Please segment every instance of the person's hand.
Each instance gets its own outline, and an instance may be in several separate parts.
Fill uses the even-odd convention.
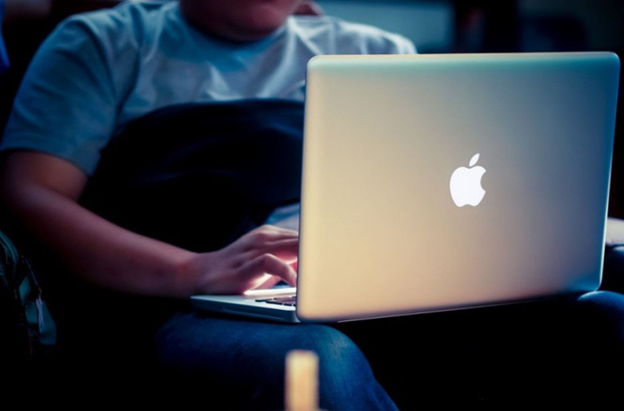
[[[251,231],[223,249],[213,252],[196,254],[188,264],[187,273],[194,278],[195,287],[192,291],[193,295],[198,294],[243,294],[250,289],[269,288],[282,280],[292,286],[296,286],[296,266],[299,240],[297,231],[286,229],[271,225],[264,225]]]

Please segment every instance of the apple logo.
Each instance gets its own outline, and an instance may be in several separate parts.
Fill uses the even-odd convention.
[[[457,207],[462,207],[468,204],[472,206],[477,206],[482,200],[485,194],[485,190],[481,187],[481,179],[486,170],[480,166],[473,167],[479,159],[479,152],[471,158],[469,165],[470,168],[462,167],[457,168],[453,173],[450,180],[450,191],[453,200]]]

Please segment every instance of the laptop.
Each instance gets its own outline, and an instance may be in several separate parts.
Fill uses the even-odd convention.
[[[304,139],[297,286],[251,291],[244,295],[195,295],[190,298],[195,309],[283,322],[343,322],[507,304],[597,290],[601,284],[605,233],[619,75],[619,58],[611,52],[562,53],[317,56],[308,63]]]

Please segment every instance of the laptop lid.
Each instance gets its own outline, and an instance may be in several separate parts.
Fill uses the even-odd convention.
[[[614,53],[560,53],[435,55],[317,56],[308,65],[301,209],[297,315],[302,321],[331,321],[371,318],[492,305],[597,289],[600,285],[620,61]]]

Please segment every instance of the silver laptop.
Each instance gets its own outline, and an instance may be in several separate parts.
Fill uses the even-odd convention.
[[[193,295],[192,304],[198,309],[287,322],[340,322],[506,304],[599,289],[602,277],[603,254],[619,74],[619,58],[611,52],[580,53],[324,56],[314,57],[308,65],[297,287],[254,291],[239,296]]]

